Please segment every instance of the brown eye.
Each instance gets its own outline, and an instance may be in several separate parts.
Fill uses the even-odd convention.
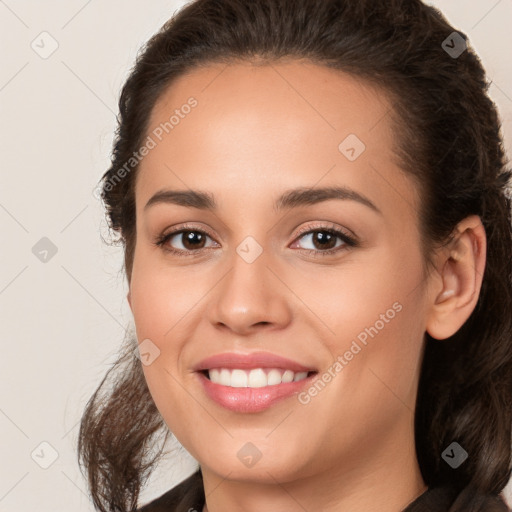
[[[156,245],[161,247],[165,250],[180,255],[187,255],[187,253],[193,253],[202,249],[209,248],[206,246],[207,240],[212,238],[209,235],[203,231],[198,229],[178,229],[159,237],[155,243]]]
[[[177,237],[184,249],[189,250],[201,249],[204,245],[206,236],[208,236],[203,233],[198,231],[180,231],[182,232],[175,233],[170,239]]]
[[[303,230],[296,239],[292,247],[293,248],[297,247],[299,250],[303,250],[314,255],[325,256],[331,255],[345,250],[351,247],[357,246],[357,242],[355,239],[341,231],[332,227],[321,226]],[[302,242],[299,244],[299,240],[305,240],[309,243],[311,247],[302,247]]]
[[[335,248],[338,236],[330,232],[317,230],[312,232],[308,235],[311,241],[314,246],[313,250],[323,250]],[[300,238],[303,238],[307,235],[304,235]]]

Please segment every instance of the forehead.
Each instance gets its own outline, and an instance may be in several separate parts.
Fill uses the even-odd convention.
[[[169,120],[174,111],[180,111],[193,97],[199,105],[190,114],[200,112],[204,122],[212,127],[232,127],[232,132],[236,132],[242,123],[249,130],[256,129],[273,133],[287,127],[286,132],[279,134],[287,139],[313,132],[328,138],[333,135],[342,136],[344,131],[362,134],[375,127],[392,110],[386,92],[348,74],[303,60],[294,60],[264,64],[254,64],[247,61],[229,64],[210,64],[195,68],[177,78],[164,92],[157,101],[151,113],[149,124],[150,130]],[[372,136],[374,144],[378,142],[391,143],[392,132],[387,130],[389,123],[384,123]],[[177,124],[172,127],[173,136],[178,137],[183,130],[177,130]],[[390,137],[386,140],[379,140],[386,135]],[[242,137],[248,133],[244,131],[238,137]],[[248,138],[245,143],[253,142]]]
[[[411,194],[410,184],[397,168],[394,150],[395,138],[391,122],[392,106],[386,93],[351,75],[306,61],[290,61],[257,65],[249,63],[212,64],[196,68],[181,76],[168,87],[155,104],[150,116],[146,135],[154,140],[154,148],[142,159],[137,179],[138,196],[143,200],[157,189],[167,185],[184,189],[189,187],[218,190],[221,184],[230,183],[230,190],[247,194],[248,186],[255,195],[259,188],[268,194],[268,187],[287,188],[292,180],[296,184],[312,187],[320,180],[383,191],[392,197],[397,191],[390,191],[390,180],[395,188],[405,186],[404,193]]]

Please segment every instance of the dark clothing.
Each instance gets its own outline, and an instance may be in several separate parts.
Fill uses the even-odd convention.
[[[459,493],[450,487],[437,487],[426,491],[406,507],[402,512],[450,512],[453,506],[457,506],[459,510],[466,512],[512,512],[500,497],[492,495],[483,495],[467,489]],[[205,501],[202,476],[199,470],[172,489],[139,510],[139,512],[202,512]]]

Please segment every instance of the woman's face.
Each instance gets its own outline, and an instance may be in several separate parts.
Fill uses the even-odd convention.
[[[212,65],[197,69],[173,83],[154,106],[136,182],[136,243],[129,298],[142,351],[143,368],[152,397],[169,428],[206,471],[233,479],[286,482],[327,472],[358,478],[385,464],[390,472],[398,464],[403,475],[414,458],[413,416],[428,304],[419,233],[417,191],[412,181],[399,170],[394,155],[389,103],[386,96],[353,77],[304,61],[258,66],[248,64]]]

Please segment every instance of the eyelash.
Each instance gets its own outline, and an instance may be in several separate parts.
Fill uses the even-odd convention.
[[[306,252],[314,257],[319,257],[329,256],[347,249],[359,246],[355,238],[338,229],[333,225],[328,226],[323,225],[317,226],[310,226],[299,231],[294,240],[294,242],[305,235],[317,232],[327,233],[340,238],[344,243],[344,245],[323,251],[319,250],[305,249],[296,249],[300,252]],[[180,257],[195,257],[199,251],[207,248],[185,251],[169,247],[164,247],[164,244],[174,236],[180,234],[187,232],[201,233],[213,239],[213,236],[208,232],[202,229],[198,229],[193,226],[185,225],[180,225],[169,233],[163,234],[157,237],[153,244],[168,252],[172,253]]]

